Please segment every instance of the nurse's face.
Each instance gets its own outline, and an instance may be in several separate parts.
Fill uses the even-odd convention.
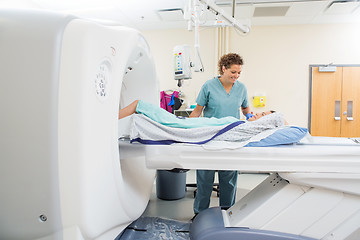
[[[265,112],[257,113],[252,117],[247,120],[249,121],[254,121],[264,116],[268,115],[272,113],[271,111],[267,111]]]
[[[242,67],[243,66],[234,64],[229,67],[231,68],[226,69],[224,65],[222,68],[223,72],[224,72],[222,76],[221,76],[223,80],[227,83],[235,83],[235,82],[239,77],[242,70]]]

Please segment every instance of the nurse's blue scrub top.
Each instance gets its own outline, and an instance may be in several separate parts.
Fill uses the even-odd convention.
[[[221,83],[218,76],[216,77],[205,82],[205,83],[202,87],[196,100],[197,104],[205,107],[203,113],[205,117],[214,117],[219,118],[232,116],[238,119],[240,118],[240,107],[245,108],[249,106],[248,98],[247,94],[247,90],[244,84],[238,81],[236,81],[228,94]]]

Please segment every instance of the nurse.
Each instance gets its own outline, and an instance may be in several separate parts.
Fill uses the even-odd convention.
[[[244,84],[238,81],[238,79],[242,70],[243,62],[242,57],[234,53],[230,53],[221,57],[218,63],[218,68],[220,75],[209,80],[203,85],[196,100],[197,105],[189,117],[200,117],[202,112],[204,117],[213,117],[220,118],[232,116],[238,119],[240,118],[240,107],[245,117],[249,112],[249,106],[247,90]],[[215,172],[214,170],[197,170],[197,192],[193,206],[195,215],[209,207],[213,187]],[[237,171],[218,171],[219,183],[219,203],[222,208],[228,208],[235,203],[237,180]]]

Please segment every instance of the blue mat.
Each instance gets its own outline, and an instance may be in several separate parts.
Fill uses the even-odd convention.
[[[158,217],[140,217],[126,228],[115,240],[139,240],[143,239],[145,240],[154,239],[158,240],[162,239],[177,240],[189,240],[189,230],[191,222],[185,222],[167,219],[162,218]]]

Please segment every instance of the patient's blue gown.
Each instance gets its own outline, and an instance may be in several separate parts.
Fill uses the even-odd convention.
[[[180,118],[159,107],[144,101],[140,100],[137,105],[136,112],[144,115],[159,123],[170,127],[183,128],[196,128],[210,126],[217,126],[226,125],[240,120],[232,116],[220,118],[211,117],[213,118]]]

